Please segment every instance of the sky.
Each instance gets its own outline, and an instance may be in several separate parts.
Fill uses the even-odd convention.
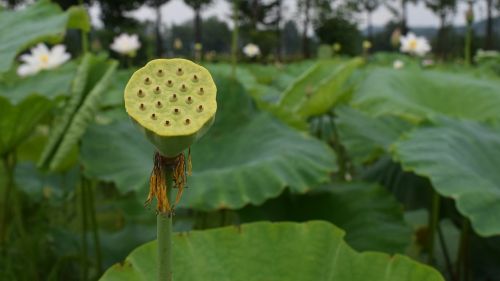
[[[171,0],[162,7],[163,21],[166,25],[179,24],[193,19],[194,13],[182,0]],[[439,24],[439,20],[423,3],[408,5],[408,23],[410,27],[434,26],[436,28]],[[202,17],[205,18],[212,16],[216,16],[220,19],[224,20],[231,24],[230,17],[230,7],[227,0],[214,0],[214,3],[202,12]],[[390,20],[393,16],[386,7],[380,7],[372,14],[372,21],[375,26],[382,26]],[[297,18],[296,0],[283,0],[284,6],[284,20]],[[132,16],[142,21],[155,19],[154,11],[148,7],[142,7],[136,11],[130,12]],[[462,25],[465,23],[464,14],[468,4],[460,0],[457,11],[453,19],[454,25]],[[486,18],[486,12],[485,1],[479,0],[475,5],[475,17],[477,20]],[[98,19],[99,12],[99,8],[94,5],[91,9],[92,22],[97,26],[101,25]],[[359,23],[360,28],[366,27],[365,16],[361,16]]]

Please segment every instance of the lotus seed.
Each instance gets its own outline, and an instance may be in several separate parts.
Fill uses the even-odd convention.
[[[204,91],[203,87],[200,87],[199,92],[200,95],[203,95]]]
[[[173,94],[171,99],[172,101],[176,101],[177,99],[177,95],[175,94]]]
[[[190,119],[186,119],[185,122],[187,125],[190,124]]]
[[[189,96],[187,99],[187,103],[189,104],[192,103],[192,98]]]
[[[159,75],[157,76],[162,76],[163,74],[163,70],[161,69],[159,69],[157,73]]]
[[[179,113],[179,109],[177,108],[175,108],[174,111],[175,114],[178,114]]]
[[[148,77],[146,77],[144,81],[146,85],[149,85],[151,82],[150,78]]]
[[[196,74],[193,76],[193,81],[196,82],[198,81],[198,78]]]
[[[144,103],[143,105],[141,102],[140,107],[141,110],[145,110],[145,108]]]
[[[160,108],[162,107],[162,105],[160,101],[157,101],[157,107]]]
[[[168,80],[167,85],[168,87],[172,87],[173,85],[172,81],[170,80]]]
[[[169,126],[170,125],[170,121],[168,120],[165,121],[165,126]]]
[[[160,93],[160,88],[158,85],[155,89],[155,91],[157,94]]]
[[[154,112],[151,116],[152,119],[155,120],[156,120],[156,115]]]
[[[138,92],[138,96],[140,97],[144,97],[144,94],[142,90],[140,89]]]
[[[178,75],[182,75],[183,73],[182,68],[178,68],[177,73]]]
[[[198,111],[201,112],[203,111],[203,106],[201,105],[198,106]]]
[[[186,88],[185,84],[182,84],[181,91],[184,91],[182,92],[186,91],[187,88]]]

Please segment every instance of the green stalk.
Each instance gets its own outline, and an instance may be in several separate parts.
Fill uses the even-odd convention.
[[[238,48],[238,34],[239,30],[238,15],[238,0],[233,0],[233,24],[232,41],[231,52],[232,70],[232,74],[234,78],[236,75],[237,58]]]
[[[157,215],[157,230],[158,252],[158,281],[173,281],[173,259],[172,232],[173,232],[172,225],[172,221],[173,215],[170,215],[159,212]],[[165,179],[168,188],[169,186],[168,194],[168,198],[172,198],[171,197],[173,186],[173,170],[170,165],[167,169]]]
[[[464,217],[464,221],[462,227],[460,239],[459,254],[458,254],[456,270],[457,270],[456,275],[459,279],[457,280],[465,280],[465,281],[469,280],[469,261],[468,256],[470,228],[470,224],[468,219]]]
[[[2,160],[6,177],[4,194],[2,202],[3,206],[1,215],[0,226],[0,245],[4,244],[7,234],[7,220],[9,208],[10,204],[6,203],[10,201],[10,194],[13,188],[13,177],[14,170],[13,167],[15,166],[10,164],[12,156],[8,154],[4,156],[3,155]],[[1,248],[4,249],[4,247]]]
[[[100,243],[99,234],[99,230],[96,217],[95,200],[93,189],[93,185],[89,181],[88,188],[88,205],[90,216],[90,225],[93,235],[95,252],[96,258],[97,270],[99,277],[102,273],[102,257]]]
[[[81,30],[81,39],[82,55],[86,54],[89,50],[88,37],[88,32],[84,30]],[[81,8],[85,8],[83,4],[83,0],[79,0],[79,5],[83,7]]]
[[[442,251],[445,259],[446,268],[448,272],[449,276],[451,280],[456,280],[453,270],[452,264],[449,253],[442,230],[440,224],[438,224],[437,227],[438,235]]]
[[[14,175],[15,168],[16,164],[16,156],[15,152],[12,152],[9,157],[6,158],[8,183],[10,189],[12,193],[12,198],[9,198],[9,203],[12,207],[13,217],[15,225],[16,224],[18,232],[18,236],[21,242],[23,255],[26,259],[27,274],[31,279],[35,280],[39,280],[36,267],[36,259],[35,254],[33,251],[33,247],[32,242],[28,239],[26,230],[24,225],[23,218],[22,198],[20,192],[15,188]]]
[[[335,114],[333,113],[329,115],[331,126],[333,135],[331,140],[329,140],[330,145],[331,145],[336,153],[337,157],[337,162],[339,166],[339,172],[341,176],[342,180],[346,180],[346,177],[349,172],[350,176],[354,172],[349,169],[349,161],[348,156],[346,151],[342,145],[340,140],[340,136],[337,129],[335,121]]]
[[[427,246],[428,252],[428,264],[434,264],[435,260],[434,251],[434,247],[437,228],[439,221],[440,198],[438,193],[433,189],[432,194],[431,211],[429,215],[428,228],[428,248]]]
[[[88,280],[88,272],[87,259],[88,261],[87,246],[88,248],[86,235],[87,229],[87,211],[86,204],[87,206],[86,199],[86,180],[83,175],[81,175],[80,182],[80,196],[82,227],[81,237],[82,249],[81,257],[82,269],[82,280],[84,281]]]
[[[467,28],[465,40],[465,65],[468,66],[470,65],[471,61],[471,53],[472,35],[472,31],[471,24],[469,21],[467,24]]]

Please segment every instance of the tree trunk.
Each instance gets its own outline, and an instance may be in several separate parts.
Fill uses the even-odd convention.
[[[402,34],[406,34],[408,30],[407,21],[407,0],[401,0],[401,9],[402,14],[401,25],[401,32]]]
[[[277,0],[278,5],[277,14],[276,32],[277,42],[277,47],[276,52],[277,60],[280,61],[282,60],[282,41],[280,23],[281,25],[282,11],[282,0]]]
[[[201,45],[202,39],[201,20],[201,16],[200,7],[198,7],[194,9],[195,14],[194,23],[195,43],[200,43]]]
[[[437,44],[437,52],[443,59],[446,53],[445,50],[446,34],[445,26],[446,28],[446,16],[443,12],[439,15],[440,19],[440,25],[438,33]]]
[[[493,44],[494,46],[493,39],[493,19],[492,15],[493,5],[493,0],[487,0],[487,15],[486,28],[485,41],[485,45],[484,47],[486,50],[493,49]]]
[[[367,13],[367,24],[368,38],[371,42],[373,39],[373,34],[372,17],[372,11],[369,10]]]
[[[163,43],[161,31],[162,14],[161,11],[161,6],[159,3],[155,6],[156,18],[155,30],[156,40],[156,56],[158,57],[162,57],[163,53]]]
[[[259,5],[258,0],[253,0],[252,3],[251,11],[252,13],[252,25],[253,29],[257,30],[258,17],[258,13]]]
[[[309,25],[310,20],[309,9],[310,11],[311,0],[305,0],[305,5],[304,12],[305,16],[303,25],[302,44],[303,57],[305,58],[309,58],[310,56],[309,47],[309,43],[307,33]]]

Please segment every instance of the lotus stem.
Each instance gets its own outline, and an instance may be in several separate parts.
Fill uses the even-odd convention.
[[[6,183],[2,202],[3,206],[1,215],[0,226],[0,245],[4,244],[7,234],[7,220],[9,208],[10,204],[6,203],[10,201],[10,194],[13,188],[13,182],[14,164],[13,157],[9,154],[2,157],[3,164],[6,177]]]
[[[467,23],[467,27],[465,41],[465,65],[468,66],[470,65],[471,61],[471,54],[472,36],[472,28],[470,23]]]
[[[173,213],[158,212],[157,217],[157,231],[158,253],[158,281],[173,281],[173,251],[172,236],[173,228],[172,230],[173,220]],[[173,175],[175,166],[167,166],[165,174],[165,178],[166,184],[168,191],[167,201],[169,197],[172,198],[172,188],[174,183],[173,179]]]
[[[81,32],[81,41],[82,55],[85,55],[89,50],[88,36],[88,32],[82,29]],[[83,1],[84,0],[79,0],[79,5],[86,11]]]
[[[434,248],[435,240],[437,229],[439,222],[440,200],[439,194],[433,189],[432,191],[431,208],[431,212],[429,213],[428,228],[428,238],[427,242],[428,242],[427,248],[428,252],[428,263],[433,265],[435,261]]]
[[[82,225],[81,234],[81,244],[82,250],[81,254],[82,272],[82,280],[84,281],[88,280],[88,269],[87,265],[88,257],[87,248],[88,248],[86,235],[87,229],[87,211],[86,204],[87,206],[86,193],[86,180],[82,174],[80,177],[80,193],[81,221]]]
[[[464,281],[470,280],[469,275],[469,267],[470,267],[468,255],[469,255],[469,245],[470,227],[470,223],[467,218],[463,218],[463,222],[461,231],[459,251],[457,261],[456,267],[456,271],[457,271],[455,275],[461,280],[466,280]]]
[[[99,234],[99,230],[96,217],[95,202],[95,198],[93,190],[93,186],[90,181],[86,180],[88,184],[87,183],[88,206],[90,217],[90,226],[93,234],[95,254],[96,256],[96,264],[98,276],[102,274],[102,255],[101,251]]]

